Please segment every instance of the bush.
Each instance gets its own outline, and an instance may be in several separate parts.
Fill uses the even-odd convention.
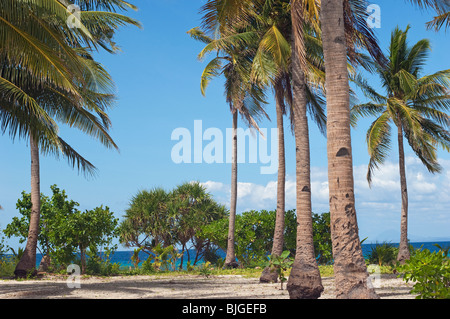
[[[379,266],[386,265],[391,265],[395,264],[398,252],[398,248],[394,246],[394,245],[390,243],[385,242],[381,244],[377,243],[372,247],[370,252],[365,256],[366,259],[369,264],[378,264]]]
[[[267,257],[270,253],[272,249],[274,231],[275,227],[276,211],[269,211],[264,210],[260,211],[251,211],[245,212],[236,216],[235,227],[235,251],[236,257],[242,267],[250,267],[259,266],[267,261]],[[226,251],[227,247],[228,225],[228,216],[203,227],[196,235],[200,238],[208,240],[215,245]],[[285,227],[284,250],[295,251],[296,246],[296,218],[294,210],[290,210],[285,213]]]
[[[14,277],[14,271],[18,261],[15,257],[9,256],[4,256],[0,258],[0,278]]]
[[[78,210],[79,203],[69,199],[65,191],[60,189],[55,185],[51,185],[52,197],[41,195],[40,230],[38,236],[38,243],[37,250],[44,255],[50,256],[52,263],[51,268],[58,270],[62,270],[66,269],[68,264],[77,263],[77,251],[81,256],[81,260],[83,265],[86,250],[88,247],[97,250],[97,247],[112,245],[112,241],[116,235],[116,230],[118,221],[108,207],[101,206],[94,209],[83,212]],[[31,194],[22,191],[22,197],[18,199],[16,206],[22,216],[13,218],[4,231],[5,235],[9,238],[13,237],[19,237],[19,244],[27,241],[32,204],[31,201]],[[91,261],[91,267],[93,267],[93,261]],[[85,265],[82,266],[84,272]]]
[[[102,256],[94,250],[89,250],[87,253],[88,257],[86,267],[86,273],[90,275],[97,275],[106,276],[115,275],[119,274],[120,264],[116,263],[111,263],[110,258],[110,254],[111,252],[107,250]]]
[[[263,211],[251,211],[245,212],[236,216],[235,229],[236,244],[235,249],[236,256],[242,267],[247,267],[260,266],[264,264],[272,250],[274,229],[275,229],[276,211]],[[330,213],[325,213],[321,214],[313,214],[313,225],[314,247],[317,260],[319,264],[329,264],[333,261],[332,254],[332,248],[330,228]],[[197,235],[201,238],[206,239],[226,252],[227,244],[228,217],[216,221],[208,225],[203,227]],[[294,210],[285,211],[285,221],[284,244],[283,250],[288,250],[294,257],[296,248],[297,218]]]
[[[313,213],[312,217],[313,221],[313,233],[314,247],[316,258],[318,264],[323,265],[331,264],[333,260],[332,251],[331,231],[330,226],[330,213],[317,214]]]
[[[398,265],[397,269],[401,274],[406,282],[412,281],[416,283],[410,293],[418,294],[417,299],[450,299],[450,260],[448,256],[450,248],[443,249],[438,245],[434,245],[439,248],[439,251],[431,252],[427,249],[416,251],[414,255],[402,265]]]

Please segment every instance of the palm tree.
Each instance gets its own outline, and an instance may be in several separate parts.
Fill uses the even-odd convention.
[[[245,19],[238,19],[239,25],[243,25],[243,32],[240,40],[251,46],[256,45],[247,41],[256,41],[257,50],[253,58],[252,73],[252,80],[260,85],[273,88],[275,94],[279,147],[279,162],[277,196],[277,210],[272,251],[272,256],[281,255],[283,250],[284,232],[285,169],[284,146],[284,127],[283,118],[286,108],[290,110],[292,123],[294,119],[293,110],[286,107],[286,103],[292,106],[291,72],[290,68],[291,54],[291,13],[289,1],[263,1],[255,0],[246,9]],[[323,132],[325,127],[325,117],[323,103],[315,91],[312,78],[317,77],[317,73],[323,74],[319,66],[314,65],[315,60],[321,60],[309,52],[308,53],[308,79],[305,89],[306,103],[311,115]],[[260,281],[264,282],[277,281],[276,274],[266,267],[261,276]],[[318,41],[314,40],[307,43],[316,45]],[[312,53],[316,53],[316,48],[310,47]],[[312,38],[309,34],[308,41]]]
[[[213,51],[217,51],[217,56],[208,63],[203,72],[201,78],[201,91],[204,96],[206,89],[211,79],[223,74],[225,78],[225,90],[226,100],[229,105],[232,116],[232,159],[231,192],[228,237],[227,250],[225,262],[225,267],[232,267],[234,268],[238,266],[235,255],[235,222],[237,199],[237,142],[238,112],[250,127],[252,126],[258,129],[257,121],[263,116],[268,117],[263,108],[263,104],[265,104],[263,89],[250,81],[250,74],[252,49],[247,47],[236,35],[240,33],[233,28],[228,28],[222,27],[218,38],[214,39],[198,28],[191,29],[187,32],[191,37],[206,44],[205,48],[199,53],[199,59],[203,59],[205,55]]]
[[[287,287],[291,299],[318,299],[323,291],[323,287],[319,269],[315,258],[313,238],[311,192],[310,167],[310,153],[309,132],[307,114],[306,77],[305,73],[306,57],[304,27],[307,23],[307,16],[310,12],[314,12],[311,16],[313,21],[317,6],[316,1],[294,1],[291,8],[292,26],[292,53],[291,64],[293,95],[293,102],[292,106],[294,119],[294,131],[296,147],[296,185],[297,219],[298,223],[297,230],[297,245],[295,258],[289,278]]]
[[[377,298],[376,292],[368,286],[368,274],[363,256],[359,237],[355,206],[352,151],[351,146],[350,119],[349,76],[347,66],[347,46],[345,34],[344,15],[344,0],[322,0],[321,7],[321,23],[326,76],[327,116],[327,146],[331,231],[333,249],[336,292],[337,298]]]
[[[15,270],[16,276],[24,276],[29,272],[35,272],[36,247],[39,230],[40,202],[39,150],[46,154],[51,153],[57,155],[61,152],[68,158],[70,163],[85,172],[92,173],[95,167],[77,153],[63,140],[57,135],[58,129],[50,115],[54,115],[58,120],[80,129],[97,138],[106,146],[117,148],[107,132],[110,123],[104,109],[112,102],[113,95],[101,92],[112,85],[109,76],[81,45],[89,47],[95,46],[102,32],[108,32],[108,36],[101,37],[102,41],[112,44],[113,28],[126,23],[139,24],[113,12],[112,17],[103,11],[98,14],[87,13],[83,17],[85,23],[74,29],[66,28],[67,10],[61,3],[53,0],[46,0],[38,5],[28,0],[22,0],[15,2],[5,2],[1,8],[5,15],[0,21],[3,25],[2,32],[5,48],[12,41],[22,44],[21,52],[16,52],[13,44],[11,50],[0,52],[3,58],[1,82],[5,84],[0,94],[2,102],[0,112],[4,133],[8,128],[13,139],[17,133],[22,137],[29,135],[32,160],[31,186],[32,190],[32,210],[29,235],[25,251]],[[61,19],[58,23],[48,19],[50,13]],[[35,108],[37,114],[27,111],[29,103]],[[23,10],[32,18],[22,19]],[[99,120],[89,111],[94,110],[99,116]],[[41,60],[34,61],[36,54]],[[106,49],[106,44],[99,42]],[[83,6],[84,0],[78,3]]]
[[[302,152],[297,152],[297,165],[298,173],[297,177],[298,205],[299,230],[298,253],[290,278],[291,298],[317,297],[321,287],[320,276],[314,256],[312,241],[312,226],[311,209],[310,188],[309,157],[309,143],[306,114],[305,99],[310,94],[305,76],[309,76],[310,72],[302,71],[309,68],[304,66],[309,62],[305,57],[310,51],[304,49],[302,25],[296,22],[294,26],[297,30],[297,42],[302,49],[297,50],[297,57],[301,57],[301,63],[293,62],[298,64],[292,70],[292,77],[296,71],[293,91],[297,93],[297,107],[302,107],[292,112],[298,116],[296,120],[299,124],[297,125],[296,140],[297,150]],[[379,49],[371,31],[367,29],[363,13],[363,6],[354,1],[346,1],[346,8],[345,23],[347,39],[349,46],[349,61],[353,63],[365,62],[356,51],[356,46],[362,46],[368,49],[372,56],[377,56]],[[281,1],[242,1],[231,5],[231,1],[223,1],[217,0],[208,2],[211,8],[217,6],[222,9],[215,16],[212,11],[205,23],[211,28],[215,27],[214,21],[222,19],[225,24],[232,24],[234,20],[241,24],[243,20],[248,20],[251,15],[249,8],[261,6],[265,9],[276,7],[274,14],[279,12]],[[283,42],[283,37],[277,26],[272,24],[267,32],[263,32],[260,48],[270,51],[274,61],[282,62],[286,59],[279,53],[290,51]],[[317,27],[317,19],[318,3],[314,1],[298,1],[293,5],[297,7],[297,22],[309,15],[309,22]],[[318,67],[312,73],[314,78],[323,76],[323,71]],[[263,60],[264,55],[255,55],[255,61]],[[318,281],[308,277],[314,272],[313,278],[319,277]],[[302,195],[299,190],[305,190]],[[279,54],[273,54],[274,50]],[[304,289],[308,285],[313,286]],[[303,273],[308,270],[309,274]],[[302,65],[302,69],[298,68]]]
[[[292,72],[294,125],[296,143],[297,171],[297,209],[298,223],[296,256],[289,279],[288,288],[291,298],[318,298],[323,290],[320,275],[315,257],[313,240],[312,223],[309,138],[307,114],[308,83],[312,77],[320,89],[324,86],[324,76],[327,70],[323,68],[322,45],[317,43],[314,49],[320,52],[311,58],[311,47],[307,45],[309,39],[305,30],[311,29],[312,35],[315,35],[316,41],[320,43],[321,37],[319,18],[322,3],[312,0],[298,1],[291,3],[293,49],[291,66]],[[372,31],[367,26],[366,21],[367,14],[363,3],[351,0],[343,2],[343,16],[344,40],[347,44],[346,57],[348,61],[348,68],[352,69],[359,64],[367,68],[365,56],[359,52],[359,47],[365,48],[371,55],[378,60],[380,50]]]
[[[407,227],[408,223],[408,198],[405,161],[404,138],[428,170],[433,173],[440,172],[441,168],[437,160],[437,146],[442,146],[445,150],[450,151],[450,133],[448,129],[450,121],[449,117],[445,112],[450,109],[450,69],[437,72],[431,75],[421,76],[422,71],[430,49],[430,42],[425,38],[412,46],[408,46],[407,39],[409,26],[403,31],[397,27],[392,33],[388,55],[389,63],[385,65],[376,64],[376,71],[380,78],[382,87],[386,89],[386,95],[381,95],[359,76],[355,81],[372,101],[354,106],[351,112],[354,118],[371,115],[378,116],[367,131],[367,140],[370,159],[367,176],[368,182],[372,182],[373,170],[383,164],[391,147],[391,124],[395,125],[397,132],[401,194],[402,201],[401,208],[401,232],[399,250],[397,260],[402,263],[410,258]]]

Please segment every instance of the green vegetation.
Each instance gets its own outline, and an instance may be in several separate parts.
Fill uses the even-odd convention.
[[[201,92],[203,96],[211,79],[224,76],[225,99],[232,115],[233,130],[230,211],[217,203],[199,183],[185,183],[170,191],[159,188],[140,192],[133,198],[121,224],[106,205],[82,212],[74,201],[54,184],[51,198],[40,193],[39,155],[65,156],[71,166],[88,175],[95,173],[95,166],[60,137],[59,124],[78,129],[107,148],[119,149],[109,133],[112,124],[108,112],[115,102],[114,83],[110,75],[94,57],[102,50],[111,53],[119,51],[113,37],[120,27],[128,25],[140,26],[139,22],[118,12],[138,8],[124,0],[0,0],[0,132],[28,141],[31,152],[31,193],[23,192],[17,203],[19,213],[3,231],[7,237],[18,237],[27,246],[15,250],[0,243],[0,275],[22,277],[36,275],[36,249],[44,255],[41,270],[65,273],[69,263],[80,263],[83,274],[155,273],[159,274],[176,273],[178,261],[182,270],[186,250],[195,249],[196,257],[188,256],[186,271],[207,277],[228,272],[259,276],[264,266],[275,268],[282,287],[291,266],[293,282],[287,283],[291,298],[318,298],[323,290],[320,276],[336,274],[336,281],[346,283],[335,287],[339,298],[377,298],[374,290],[366,285],[367,273],[362,254],[357,224],[350,123],[355,124],[358,117],[376,116],[367,133],[369,160],[367,178],[370,184],[375,169],[385,162],[391,148],[392,127],[396,132],[399,159],[401,202],[401,235],[399,249],[388,243],[377,244],[366,257],[366,264],[377,264],[385,271],[400,272],[405,280],[416,282],[413,291],[421,298],[450,298],[450,288],[448,248],[432,253],[427,250],[412,251],[408,245],[408,198],[406,178],[405,140],[430,173],[442,172],[438,157],[438,147],[449,152],[450,70],[442,70],[430,75],[422,75],[431,45],[426,38],[409,47],[408,40],[410,28],[393,30],[387,56],[382,54],[373,30],[367,27],[367,2],[362,0],[341,1],[237,0],[207,0],[202,7],[201,27],[191,29],[187,34],[206,45],[198,57],[203,60],[210,53],[215,54],[201,75]],[[278,132],[284,131],[283,116],[289,114],[295,141],[296,173],[296,211],[285,211],[285,180],[284,135],[279,134],[279,168],[276,211],[249,211],[237,215],[237,127],[239,113],[248,126],[258,129],[260,120],[269,117],[265,109],[268,90],[274,91]],[[331,213],[313,214],[311,210],[310,149],[307,113],[327,138],[329,200]],[[419,6],[433,9],[435,18],[426,24],[430,30],[450,27],[449,2],[439,0],[409,0]],[[117,249],[116,240],[134,250],[132,258],[133,268],[126,270],[111,262],[111,256]],[[350,107],[352,90],[349,85],[349,74],[370,101]],[[362,77],[357,75],[360,68],[379,75],[384,92],[379,93]],[[83,12],[81,16],[73,14],[70,9],[74,5]],[[225,261],[217,255],[219,249],[227,252]],[[222,270],[223,266],[238,266],[239,270]],[[149,255],[144,261],[140,261],[139,252]]]
[[[226,211],[214,202],[198,183],[182,184],[169,194],[159,189],[146,193],[140,192],[132,201],[125,220],[120,227],[108,208],[99,207],[82,213],[77,208],[79,203],[68,199],[66,192],[53,185],[51,197],[41,195],[42,208],[41,231],[38,240],[40,252],[51,257],[51,265],[46,272],[65,274],[65,269],[69,263],[81,263],[84,274],[101,276],[122,275],[155,275],[160,276],[197,275],[207,277],[221,275],[238,275],[255,278],[261,277],[263,267],[270,267],[276,272],[282,288],[290,273],[293,261],[289,256],[295,255],[296,220],[295,211],[286,211],[285,236],[285,251],[279,256],[268,255],[272,244],[272,234],[275,227],[276,211],[249,211],[236,217],[236,252],[241,266],[236,269],[223,269],[224,260],[216,255],[216,250],[227,246],[226,229],[228,224]],[[371,250],[365,257],[367,265],[374,264],[380,266],[381,273],[397,273],[407,282],[416,282],[411,293],[418,294],[418,298],[450,298],[450,279],[449,248],[432,253],[428,250],[414,249],[410,245],[411,257],[403,266],[395,260],[399,249],[392,244],[384,242],[373,246]],[[314,243],[321,277],[334,276],[331,246],[329,213],[313,214]],[[127,224],[131,221],[140,217],[140,229],[146,229],[144,244],[135,249],[131,259],[135,266],[127,269],[111,261],[111,255],[118,248],[111,242],[119,237],[123,240]],[[16,205],[22,217],[15,217],[4,231],[6,237],[18,236],[23,243],[26,238],[31,207],[30,194],[23,192]],[[12,277],[14,270],[24,251],[21,247],[17,251],[4,244],[4,238],[0,243],[0,278]],[[175,268],[185,251],[173,248],[186,242],[203,243],[197,247],[204,250],[193,262],[189,260],[185,270]],[[139,260],[139,252],[151,248],[151,253],[145,261]],[[161,234],[171,228],[171,233]],[[185,234],[192,234],[188,241]],[[166,200],[154,202],[155,198]],[[10,251],[13,256],[5,256]],[[155,220],[160,222],[156,227]]]
[[[204,257],[211,255],[213,247],[209,238],[199,237],[198,233],[202,227],[226,216],[227,213],[225,207],[215,202],[200,183],[185,183],[168,192],[161,188],[157,188],[150,191],[142,191],[132,198],[130,205],[118,230],[121,243],[130,248],[134,247],[148,254],[150,259],[161,254],[161,249],[177,246],[181,247],[180,253],[182,257],[185,251],[192,248],[196,250],[197,254],[192,262],[192,266]]]
[[[431,252],[428,249],[418,250],[412,255],[410,259],[406,261],[404,265],[399,265],[397,268],[403,278],[407,282],[415,282],[414,286],[410,293],[418,294],[417,299],[450,299],[450,261],[449,254],[450,248],[445,249],[436,244],[440,251]]]
[[[442,168],[438,161],[437,154],[438,148],[450,151],[450,134],[448,130],[450,122],[446,112],[450,109],[450,69],[442,70],[432,74],[424,75],[424,68],[431,49],[430,40],[423,39],[410,46],[408,42],[408,34],[410,30],[410,25],[404,31],[397,28],[392,32],[388,55],[384,56],[385,63],[375,62],[374,66],[385,93],[379,93],[360,76],[356,77],[354,81],[362,90],[370,102],[353,106],[352,111],[352,119],[355,125],[356,118],[370,116],[376,117],[375,121],[369,127],[366,137],[370,158],[368,166],[367,181],[371,184],[375,169],[384,163],[392,147],[392,128],[394,128],[394,134],[397,138],[399,162],[401,200],[401,235],[397,259],[402,262],[410,258],[407,233],[408,215],[408,199],[404,142],[404,138],[429,172],[434,173],[442,172]]]
[[[398,248],[393,245],[385,242],[381,244],[377,244],[372,247],[370,252],[365,256],[366,259],[369,264],[376,264],[380,266],[387,265],[393,265],[396,261],[396,257],[398,253]]]
[[[269,211],[263,210],[261,211],[253,211],[245,212],[236,216],[235,227],[235,253],[241,267],[254,267],[266,261],[272,247],[273,237],[272,237],[275,227],[276,211]],[[217,247],[225,251],[227,246],[227,232],[223,231],[228,229],[228,219],[225,217],[201,228],[198,237],[209,240]],[[290,210],[285,213],[284,250],[295,251],[296,229],[296,217],[294,211]]]
[[[89,267],[86,263],[86,253],[90,256],[97,256],[98,249],[103,248],[106,257],[118,248],[111,242],[115,238],[118,221],[108,207],[100,207],[82,212],[77,209],[79,203],[68,199],[66,192],[53,185],[51,189],[53,194],[50,198],[41,193],[41,205],[40,232],[38,238],[38,250],[45,256],[49,256],[54,270],[65,269],[68,264],[78,262],[76,254],[79,254],[82,271],[100,269],[101,261],[97,258],[92,258]],[[6,226],[4,233],[9,238],[13,236],[19,237],[19,242],[23,244],[27,240],[32,203],[30,194],[23,192],[17,203],[17,207],[22,217],[14,217],[11,223]]]
[[[269,260],[265,266],[270,268],[270,271],[274,271],[277,272],[278,278],[281,284],[280,289],[283,290],[283,283],[287,281],[285,274],[288,269],[292,267],[293,261],[290,257],[289,259],[290,252],[289,251],[285,251],[280,255],[274,255],[276,256],[271,255],[269,256]]]

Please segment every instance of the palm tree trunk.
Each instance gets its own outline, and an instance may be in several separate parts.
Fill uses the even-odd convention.
[[[344,0],[323,0],[321,10],[322,34],[326,76],[327,110],[327,146],[331,228],[334,262],[335,283],[337,298],[354,299],[364,299],[379,298],[371,286],[362,252],[358,231],[357,219],[355,205],[350,123],[349,90],[347,63],[347,52],[344,25]]]
[[[302,3],[297,1],[293,4],[292,11],[293,37],[292,64],[293,107],[294,123],[294,130],[296,149],[296,188],[297,232],[296,255],[288,281],[287,287],[291,299],[315,299],[319,298],[324,289],[322,283],[314,251],[312,219],[311,191],[310,176],[310,156],[309,133],[307,114],[306,79],[300,59],[302,52],[304,52],[301,10]]]
[[[40,183],[39,160],[39,149],[34,138],[30,135],[31,165],[31,201],[32,205],[29,226],[29,231],[26,246],[22,257],[16,267],[14,273],[16,277],[25,278],[28,274],[35,275],[36,273],[36,253],[39,230],[40,216]]]
[[[408,221],[408,198],[406,176],[405,160],[403,138],[403,134],[402,130],[401,123],[397,123],[398,131],[398,136],[399,158],[399,168],[400,174],[401,194],[402,201],[401,210],[401,234],[397,259],[401,263],[403,263],[410,258],[410,254],[408,242],[408,231],[407,227]]]
[[[277,193],[277,205],[275,225],[272,250],[271,254],[274,256],[279,256],[283,253],[284,239],[285,217],[285,177],[286,173],[285,162],[285,153],[284,130],[284,124],[283,120],[284,112],[282,101],[283,97],[283,93],[281,83],[275,83],[276,108],[278,135],[278,170]],[[260,278],[260,282],[277,282],[278,277],[277,272],[267,266],[263,271]]]
[[[235,222],[236,214],[237,192],[237,128],[238,112],[235,108],[233,111],[232,144],[232,163],[231,186],[230,213],[229,218],[228,240],[227,245],[227,252],[224,266],[229,267],[236,268],[238,265],[236,261],[235,252]]]

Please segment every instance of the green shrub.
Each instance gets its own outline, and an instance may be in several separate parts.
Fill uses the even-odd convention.
[[[16,258],[9,256],[3,256],[0,260],[0,278],[4,278],[13,277],[14,275],[14,271],[18,261]]]
[[[313,213],[312,217],[313,221],[313,234],[314,248],[316,257],[318,264],[323,265],[331,264],[333,260],[332,251],[331,231],[330,224],[330,212],[326,213],[320,214]]]
[[[283,290],[283,283],[287,281],[287,279],[285,275],[287,270],[292,267],[292,265],[294,261],[290,258],[289,259],[290,252],[288,251],[283,251],[283,253],[279,256],[274,256],[270,255],[269,260],[265,266],[265,267],[269,267],[272,271],[276,271],[277,273],[278,278],[281,284],[281,285],[280,289]]]
[[[414,255],[402,265],[398,265],[397,269],[401,274],[406,282],[416,282],[411,292],[411,293],[418,294],[417,299],[450,299],[450,260],[448,256],[450,248],[443,249],[438,245],[434,245],[439,248],[439,251],[431,252],[427,249],[416,251]]]
[[[142,261],[141,270],[144,274],[151,274],[156,272],[157,270],[153,264],[152,261],[153,259],[150,257],[143,262]]]
[[[236,216],[235,227],[235,253],[241,267],[251,267],[260,266],[267,261],[267,257],[270,253],[272,249],[274,231],[275,227],[276,211],[269,211],[263,210],[261,211],[251,211],[245,212]],[[227,247],[228,233],[228,217],[215,221],[208,225],[205,225],[196,235],[200,238],[208,241],[226,251]],[[285,212],[285,227],[284,250],[295,251],[296,246],[296,220],[295,211],[291,210]]]
[[[111,263],[110,258],[110,251],[106,251],[103,258],[94,250],[89,250],[87,253],[89,258],[87,259],[86,272],[87,274],[94,275],[108,276],[115,275],[119,274],[120,267],[120,263]]]
[[[381,244],[377,243],[372,247],[370,252],[365,256],[368,263],[371,264],[376,264],[380,266],[385,265],[391,265],[395,264],[398,253],[398,248],[394,246],[394,245],[390,243],[385,242]]]

